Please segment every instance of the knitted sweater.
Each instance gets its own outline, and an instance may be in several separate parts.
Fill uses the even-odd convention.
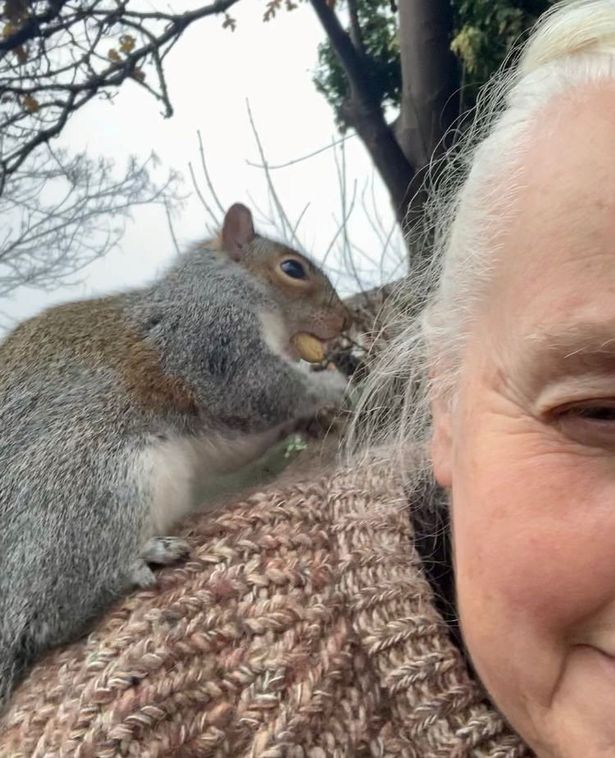
[[[194,550],[187,563],[160,571],[158,588],[136,592],[112,609],[87,638],[48,655],[31,672],[16,693],[0,729],[1,758],[73,756],[97,758],[116,756],[214,756],[274,758],[313,758],[367,756],[516,758],[531,755],[485,698],[480,686],[471,680],[432,603],[431,593],[413,545],[407,510],[400,493],[378,469],[356,473],[341,472],[321,481],[262,492],[218,513],[193,518],[182,530]]]

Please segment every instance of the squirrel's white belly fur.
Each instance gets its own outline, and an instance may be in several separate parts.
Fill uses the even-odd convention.
[[[152,493],[151,514],[151,536],[164,534],[180,519],[198,508],[207,508],[208,502],[197,502],[198,491],[215,489],[215,479],[237,470],[260,457],[280,437],[280,428],[261,433],[230,438],[222,435],[210,435],[200,438],[179,436],[153,442],[140,456],[139,467],[144,478],[143,486]]]
[[[260,457],[280,437],[282,426],[257,434],[246,434],[229,437],[219,434],[210,434],[201,438],[179,436],[155,441],[144,453],[141,462],[145,478],[144,485],[153,492],[151,515],[151,536],[165,534],[178,520],[197,509],[206,510],[209,504],[207,494],[217,490],[219,480]],[[271,351],[284,359],[289,339],[286,326],[279,314],[262,312],[257,315],[261,323],[261,335]]]
[[[152,515],[152,535],[165,534],[173,524],[196,509],[207,509],[208,503],[206,494],[203,502],[197,502],[199,493],[217,490],[217,479],[244,466],[260,457],[280,436],[280,427],[259,434],[241,435],[231,438],[218,434],[199,438],[189,437],[176,437],[156,442],[144,453],[143,468],[147,480],[143,483],[153,488]],[[285,347],[288,343],[287,329],[279,314],[262,312],[258,314],[261,324],[261,333],[265,342],[274,354],[285,357]]]

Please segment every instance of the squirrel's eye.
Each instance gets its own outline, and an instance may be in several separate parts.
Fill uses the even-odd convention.
[[[288,259],[281,262],[280,267],[285,274],[295,279],[306,279],[307,275],[306,271],[302,263],[294,259]]]

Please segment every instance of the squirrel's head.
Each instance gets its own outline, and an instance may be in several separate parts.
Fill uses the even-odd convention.
[[[305,256],[285,245],[260,236],[255,231],[251,211],[243,205],[238,203],[231,206],[225,216],[219,242],[221,250],[233,260],[247,269],[267,286],[270,295],[280,309],[290,336],[302,332],[310,334],[323,342],[336,337],[351,325],[351,317],[328,278],[320,268]]]

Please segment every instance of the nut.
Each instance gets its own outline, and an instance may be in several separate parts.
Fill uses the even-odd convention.
[[[322,342],[310,334],[304,333],[298,333],[292,339],[294,346],[301,358],[311,363],[320,363],[325,357],[325,352]]]

